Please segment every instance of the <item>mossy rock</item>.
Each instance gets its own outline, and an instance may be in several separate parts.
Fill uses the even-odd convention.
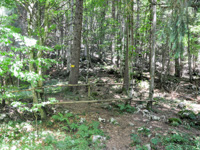
[[[179,118],[169,118],[168,120],[169,124],[173,126],[177,126],[183,123],[182,122]]]
[[[182,120],[183,119],[196,120],[197,116],[193,111],[189,110],[181,110],[183,111],[179,111],[178,114]]]

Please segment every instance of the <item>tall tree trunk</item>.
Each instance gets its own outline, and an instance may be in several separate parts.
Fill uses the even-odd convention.
[[[115,64],[116,58],[115,46],[115,25],[113,25],[113,29],[114,29],[112,32],[113,32],[112,35],[111,50],[111,63],[114,64]],[[115,20],[115,0],[112,0],[112,19]]]
[[[126,44],[125,59],[125,64],[124,75],[124,79],[123,88],[127,90],[129,90],[129,24],[128,20],[129,20],[127,16],[126,31]]]
[[[69,47],[67,47],[67,73],[69,73],[71,69],[71,52],[73,48],[73,39],[72,41],[73,37],[73,28],[74,30],[73,26],[72,21],[73,23],[74,8],[74,0],[71,0],[71,4],[70,2],[71,7],[71,11],[70,20],[71,24],[69,28],[69,35],[71,35],[70,40],[68,43],[69,43]]]
[[[190,35],[189,20],[188,7],[188,5],[186,9],[187,13],[187,28],[188,32],[187,30],[188,42],[187,52],[188,54],[188,61],[189,73],[189,77],[191,83],[192,81],[192,70],[191,63],[192,65],[191,59],[190,44]]]
[[[78,83],[79,71],[79,63],[80,57],[81,41],[81,35],[82,25],[83,9],[83,0],[77,0],[76,3],[75,22],[74,20],[74,33],[73,48],[71,52],[71,69],[69,79],[69,84],[76,84]]]
[[[165,69],[166,57],[166,53],[168,50],[168,37],[167,35],[166,45],[165,43],[165,48],[162,49],[162,68],[161,73],[160,80],[161,84],[160,82],[160,88],[163,88],[165,77],[166,72]]]
[[[137,67],[141,67],[139,65],[139,57],[140,53],[139,46],[139,35],[140,37],[139,33],[138,28],[139,30],[140,22],[140,0],[137,0],[137,19],[136,26],[135,35],[136,33],[135,40],[135,45],[136,57],[135,62]]]
[[[152,42],[151,37],[152,39],[152,30],[150,27],[149,31],[150,35],[149,33],[149,50],[150,48],[149,55],[149,72],[151,69],[151,52]],[[153,18],[152,5],[150,5],[150,6],[150,14],[149,21],[151,25],[152,23]],[[151,3],[151,0],[148,1]]]
[[[152,109],[152,105],[154,90],[154,85],[155,69],[155,57],[156,41],[156,20],[157,22],[156,17],[156,6],[157,0],[151,0],[152,9],[153,15],[152,25],[151,40],[151,61],[150,76],[150,81],[149,96],[149,102],[147,104],[147,109],[150,110]]]

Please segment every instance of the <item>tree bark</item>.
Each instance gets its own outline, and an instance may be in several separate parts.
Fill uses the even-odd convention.
[[[125,62],[124,77],[124,83],[123,88],[126,90],[130,89],[129,88],[129,25],[128,18],[127,16],[126,31],[126,45],[125,58]]]
[[[180,61],[180,57],[176,58],[175,59],[175,77],[181,77],[181,72]]]
[[[76,3],[75,22],[74,20],[74,33],[73,46],[71,52],[71,67],[69,79],[69,84],[76,84],[78,83],[79,71],[79,63],[80,57],[81,41],[81,37],[82,25],[83,9],[83,0],[77,0]]]
[[[190,35],[189,20],[188,7],[188,5],[186,9],[187,13],[186,11],[187,15],[187,28],[188,32],[187,30],[188,42],[187,52],[188,54],[188,61],[189,73],[189,78],[191,83],[192,81],[192,69],[191,65],[192,63],[191,59],[190,44]]]
[[[147,109],[150,110],[152,109],[152,104],[154,92],[154,85],[155,69],[155,57],[156,41],[156,20],[157,22],[156,17],[156,6],[157,0],[151,0],[152,10],[153,14],[152,25],[151,40],[151,58],[150,56],[151,60],[150,73],[150,81],[149,96],[149,102],[147,104]]]

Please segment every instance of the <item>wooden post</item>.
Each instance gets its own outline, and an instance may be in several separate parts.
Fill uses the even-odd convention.
[[[88,97],[90,97],[90,89],[91,91],[90,86],[90,81],[88,84]]]

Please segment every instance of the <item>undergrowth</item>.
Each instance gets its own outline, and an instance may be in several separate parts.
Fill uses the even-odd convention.
[[[158,145],[162,146],[166,150],[200,150],[200,137],[194,137],[188,134],[178,132],[174,134],[168,134],[167,136],[163,136],[159,135],[151,139],[151,141],[153,149],[158,149]]]
[[[95,122],[90,123],[84,122],[80,122],[80,118],[72,113],[68,113],[64,115],[60,113],[53,116],[45,125],[39,124],[37,125],[39,129],[37,131],[34,122],[23,122],[19,123],[11,121],[7,123],[0,124],[0,146],[1,150],[20,149],[32,150],[33,149],[52,150],[56,149],[57,150],[62,150],[71,149],[75,150],[96,149],[101,149],[103,145],[99,140],[92,141],[94,135],[104,136],[103,131],[99,129],[99,122]]]

